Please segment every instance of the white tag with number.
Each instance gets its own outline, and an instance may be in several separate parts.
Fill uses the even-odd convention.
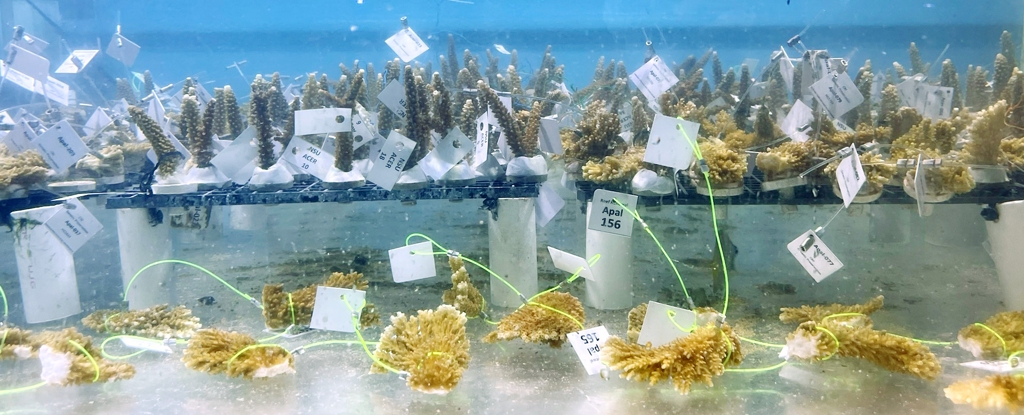
[[[99,52],[99,50],[74,50],[69,56],[57,69],[54,73],[63,74],[76,74],[83,70],[93,59]]]
[[[618,111],[618,115],[620,122],[620,132],[628,132],[632,131],[634,121],[633,116],[632,105],[628,102],[623,102]]]
[[[837,131],[846,133],[850,133],[852,134],[856,132],[856,131],[845,123],[838,119],[834,119],[832,122]]]
[[[35,132],[26,121],[23,119],[16,122],[12,130],[5,136],[1,142],[7,146],[12,153],[17,154],[30,149],[35,149],[31,141],[37,137]]]
[[[75,252],[102,229],[102,225],[77,198],[71,198],[66,200],[59,210],[44,223],[66,246],[71,252]]]
[[[841,160],[836,171],[836,179],[839,186],[845,207],[849,207],[861,188],[867,180],[855,145],[851,145],[852,155],[846,157]]]
[[[39,150],[50,167],[59,172],[71,167],[88,153],[88,148],[71,126],[67,120],[63,120],[32,141]]]
[[[551,115],[540,119],[541,128],[540,129],[540,149],[544,152],[556,154],[563,154],[563,149],[557,120],[555,115]]]
[[[607,367],[600,362],[601,348],[609,337],[607,329],[603,326],[596,327],[566,334],[568,339],[573,348],[589,375],[598,374]]]
[[[788,244],[787,248],[790,252],[817,283],[826,278],[843,267],[843,264],[828,247],[824,244],[813,230],[809,230]]]
[[[136,44],[125,37],[115,32],[106,50],[106,53],[115,59],[119,60],[125,65],[129,67],[132,66],[141,48]]]
[[[630,75],[630,79],[633,83],[644,95],[650,103],[656,103],[659,97],[666,91],[675,85],[679,80],[669,67],[667,66],[659,56],[655,56]]]
[[[293,137],[288,146],[283,153],[283,158],[288,162],[303,172],[314,176],[321,180],[325,180],[327,172],[334,163],[334,157],[323,150],[308,142],[297,137]]]
[[[407,101],[403,84],[397,80],[393,80],[379,93],[378,100],[382,103],[402,120],[404,120],[406,116],[406,107]]]
[[[536,213],[536,222],[539,227],[543,227],[564,207],[566,203],[558,193],[553,188],[549,183],[543,183],[540,188],[535,207]]]
[[[687,336],[696,322],[696,316],[692,311],[656,302],[649,301],[642,328],[638,338],[638,344],[644,345],[650,341],[652,347],[657,347],[671,342],[678,338]]]
[[[369,113],[360,106],[357,106],[357,111],[352,114],[353,148],[353,149],[357,149],[367,144],[374,139],[374,134],[369,123]]]
[[[321,109],[301,110],[295,112],[295,136],[322,134],[326,134],[351,131],[352,127],[351,122],[351,109],[347,108],[325,108]]]
[[[587,229],[609,233],[627,237],[631,236],[634,217],[615,201],[616,200],[635,212],[638,199],[638,196],[603,190],[595,190]]]
[[[578,272],[580,277],[589,280],[593,280],[591,269],[588,263],[585,259],[557,249],[550,246],[548,248],[549,254],[555,267],[571,274],[575,274]]]
[[[168,354],[174,353],[163,341],[153,339],[149,339],[126,336],[124,337],[118,337],[125,346],[130,348],[151,351]]]
[[[434,262],[433,247],[432,243],[428,241],[405,246],[389,250],[389,257],[393,278],[395,282],[399,283],[429,278],[436,276],[436,270]]]
[[[919,215],[919,217],[925,217],[925,209],[924,199],[926,192],[927,183],[926,178],[927,170],[922,166],[923,154],[919,154],[916,160],[915,173],[915,178],[914,182],[915,186],[915,197]]]
[[[696,143],[700,125],[692,122],[665,116],[661,114],[656,114],[652,125],[643,161],[682,170],[689,168],[693,158],[693,148],[691,142]]]
[[[811,92],[823,106],[831,118],[838,118],[860,105],[865,99],[856,86],[848,74],[844,72],[840,74],[830,73],[810,86]]]
[[[792,108],[782,123],[780,129],[791,138],[794,142],[806,142],[809,138],[810,125],[813,120],[813,114],[812,109],[798,99],[793,105]]]
[[[365,292],[363,291],[332,287],[318,286],[315,299],[310,325],[312,329],[354,333],[357,328],[353,323],[358,323],[365,300]]]
[[[1024,365],[1019,364],[1015,367],[1007,360],[1001,360],[997,361],[973,361],[961,363],[960,365],[966,367],[990,372],[1003,373],[1024,372]]]
[[[408,62],[412,60],[429,49],[429,48],[415,32],[411,28],[407,27],[385,40],[386,43],[398,56],[403,62]]]
[[[373,183],[389,191],[394,187],[416,145],[416,143],[396,131],[392,131],[383,146],[366,178]]]

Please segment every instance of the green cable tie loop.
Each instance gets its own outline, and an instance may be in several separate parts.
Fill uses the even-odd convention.
[[[114,317],[122,313],[118,312],[117,312],[107,316],[104,320],[103,327],[108,333],[112,333],[113,332],[108,325],[109,320]]]
[[[100,375],[100,371],[99,366],[97,362],[93,356],[83,346],[77,342],[73,340],[69,339],[68,342],[82,352],[89,360],[93,366],[95,371],[95,375],[92,382],[98,382]]]
[[[169,263],[185,265],[195,268],[209,275],[240,296],[246,299],[261,309],[263,308],[256,299],[240,291],[212,272],[205,268],[196,264],[186,261],[170,259],[156,261],[145,266],[136,272],[125,287],[123,295],[123,300],[127,300],[127,295],[136,278],[140,276],[143,272],[152,267],[157,265]]]
[[[258,343],[256,344],[252,344],[245,347],[239,351],[228,360],[227,365],[227,370],[230,370],[231,364],[239,357],[246,352],[258,348],[269,348],[276,347],[281,349],[290,355],[290,351],[278,344],[264,344]]]
[[[1001,343],[1003,351],[1003,356],[1006,356],[1007,352],[1008,352],[1005,340],[1000,334],[993,329],[986,325],[982,323],[977,323],[977,322],[973,324],[980,327],[986,330],[993,334]]]
[[[637,211],[632,210],[616,198],[613,198],[613,201],[626,211],[628,212],[643,225],[643,229],[650,235],[666,259],[680,283],[682,289],[691,309],[695,307],[681,276],[674,262],[658,239],[643,220],[642,220]]]
[[[736,336],[741,340],[750,343],[773,348],[778,348],[780,349],[786,346],[782,344],[775,344],[763,342],[752,339],[747,338],[740,336]]]
[[[0,396],[13,394],[25,392],[39,388],[48,384],[44,381],[33,385],[17,388],[4,390],[0,390]]]
[[[787,361],[782,361],[782,362],[772,366],[761,368],[749,368],[725,369],[725,372],[744,373],[753,373],[764,372],[774,370],[779,368],[787,364]]]
[[[838,339],[833,332],[828,329],[821,326],[815,326],[815,329],[822,331],[826,333],[832,337],[836,344],[836,351],[835,351],[826,357],[819,360],[823,361],[828,360],[834,356],[839,351],[840,343]]]
[[[723,359],[723,364],[728,363],[731,358],[731,356],[733,352],[734,347],[730,339],[720,327],[719,331],[721,334],[725,339],[728,346],[728,352],[724,360]]]

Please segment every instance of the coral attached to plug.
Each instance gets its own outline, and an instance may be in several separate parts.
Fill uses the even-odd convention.
[[[277,345],[259,343],[249,335],[236,332],[228,332],[216,329],[205,329],[197,332],[189,341],[182,360],[188,368],[213,374],[225,373],[229,377],[243,377],[247,379],[273,377],[281,374],[294,373],[294,357],[288,351]]]
[[[971,353],[975,358],[993,360],[1003,359],[1015,352],[1024,350],[1024,311],[1010,311],[998,313],[992,316],[983,323],[977,323],[969,325],[961,329],[958,334],[958,342],[961,348]]]
[[[362,273],[356,272],[347,273],[334,272],[323,283],[311,285],[295,291],[289,294],[284,291],[283,284],[268,284],[264,286],[262,297],[263,314],[267,327],[271,329],[279,329],[288,327],[289,325],[308,326],[311,321],[316,298],[317,287],[321,286],[365,291],[369,285]],[[367,302],[360,315],[360,325],[364,328],[379,324],[380,316],[373,304]]]
[[[487,343],[493,343],[499,340],[505,341],[520,338],[524,341],[534,343],[544,343],[556,348],[561,347],[565,340],[568,333],[582,330],[585,319],[584,308],[578,299],[570,294],[562,292],[548,292],[538,296],[511,314],[501,319],[493,332],[484,337],[483,341]]]

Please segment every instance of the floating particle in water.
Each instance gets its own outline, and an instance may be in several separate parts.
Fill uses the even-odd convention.
[[[203,305],[208,306],[215,304],[216,304],[216,299],[212,296],[206,296],[202,297],[197,300],[199,304]]]
[[[350,31],[354,32],[358,30],[358,26],[356,25],[351,25],[350,27]]]

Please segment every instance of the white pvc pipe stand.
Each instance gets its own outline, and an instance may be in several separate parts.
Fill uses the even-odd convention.
[[[1020,248],[1024,234],[1024,201],[1014,201],[997,205],[999,216],[998,221],[985,221],[986,225],[990,247],[989,253],[994,261],[1002,291],[1005,305],[1009,310],[1015,310],[1024,309],[1024,257],[1021,253]]]
[[[116,213],[123,287],[127,287],[129,281],[140,269],[158,260],[171,259],[172,247],[170,236],[170,227],[166,220],[155,226],[151,225],[148,209],[139,208],[135,209],[117,209]],[[173,268],[173,264],[161,264],[148,269],[136,279],[128,291],[127,299],[131,310],[141,309],[170,302],[170,292],[166,287]]]
[[[26,321],[30,325],[65,318],[82,312],[77,283],[73,253],[43,223],[61,208],[56,206],[25,210],[10,213],[16,222],[23,220],[36,222],[17,228],[14,246]]]
[[[618,310],[632,307],[633,296],[632,289],[632,238],[586,229],[586,258],[589,259],[600,253],[600,259],[591,269],[593,279],[585,281],[586,289],[586,304],[591,307],[606,310]],[[589,222],[593,202],[587,202],[587,222]],[[641,226],[635,222],[633,226]]]
[[[535,198],[506,198],[498,200],[498,217],[496,221],[488,211],[488,221],[490,264],[490,269],[505,279],[519,290],[527,299],[538,292],[537,251],[537,240],[535,206]],[[501,307],[517,307],[523,304],[523,300],[497,278],[491,275],[491,304]]]
[[[267,206],[261,205],[234,205],[229,206],[230,226],[232,230],[253,231],[265,228],[268,221]]]
[[[981,209],[981,205],[965,204],[936,204],[933,209],[933,214],[924,219],[925,225],[925,242],[935,246],[959,248],[968,247],[977,247],[985,240],[984,225],[984,220],[979,213]]]

